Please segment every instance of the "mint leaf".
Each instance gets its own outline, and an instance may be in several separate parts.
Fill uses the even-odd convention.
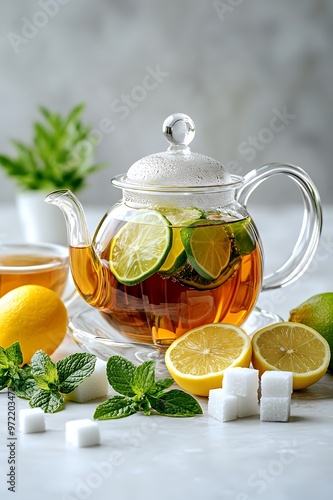
[[[9,364],[9,361],[8,356],[5,349],[4,348],[0,346],[0,369],[7,368],[8,368]]]
[[[8,360],[17,365],[19,365],[23,363],[23,357],[19,342],[15,342],[5,350]]]
[[[44,390],[49,390],[58,389],[58,376],[57,369],[56,365],[52,362],[51,358],[42,350],[36,351],[31,360],[31,373],[35,380],[37,385]]]
[[[197,414],[203,414],[202,409],[197,401],[194,397],[189,394],[177,389],[169,391],[158,397],[154,396],[148,395],[147,396],[153,409],[162,415],[167,416],[182,417],[186,417],[193,416]]]
[[[7,387],[10,381],[10,376],[9,378],[8,370],[2,367],[0,367],[0,390],[1,390]]]
[[[17,396],[24,399],[30,400],[33,394],[38,388],[37,384],[33,378],[28,378],[25,380],[20,380],[19,384],[15,384],[14,383],[13,388]]]
[[[149,391],[149,394],[157,396],[156,395],[161,392],[162,392],[169,387],[174,384],[174,380],[171,378],[165,378],[161,379],[158,379]]]
[[[56,364],[58,375],[59,389],[62,394],[67,394],[73,391],[84,379],[92,374],[95,368],[96,360],[96,356],[88,353],[74,353],[59,361]]]
[[[33,393],[38,387],[31,373],[31,368],[29,365],[25,365],[21,368],[17,370],[17,375],[13,381],[12,379],[12,386],[17,396],[26,399],[30,399]]]
[[[130,397],[124,396],[115,396],[97,406],[93,418],[99,420],[105,420],[122,418],[138,412],[138,405]]]
[[[37,388],[33,393],[30,399],[29,405],[33,408],[37,407],[42,408],[45,413],[54,413],[62,409],[64,405],[64,398],[59,392],[40,389],[42,388]]]
[[[23,358],[20,346],[17,341],[7,348],[0,347],[0,390],[6,387],[13,387],[14,383],[19,379],[18,373],[21,368],[18,366],[23,363]]]
[[[9,375],[10,364],[7,356],[6,351],[3,347],[0,346],[0,390],[1,390],[6,387],[7,387],[10,382],[10,373]]]
[[[145,361],[135,369],[132,384],[132,388],[136,395],[140,397],[146,393],[150,391],[155,382],[155,361]]]
[[[137,402],[138,406],[138,410],[143,411],[144,415],[150,415],[151,413],[151,404],[147,396],[145,395]],[[135,399],[134,397],[133,399]]]
[[[177,389],[164,392],[164,390],[170,387],[174,382],[172,378],[165,378],[155,381],[155,361],[146,361],[137,367],[132,363],[126,359],[120,356],[111,356],[107,363],[107,378],[112,388],[124,396],[114,396],[97,407],[94,414],[94,419],[104,420],[122,418],[130,415],[139,411],[143,411],[144,415],[150,415],[153,410],[158,413],[165,416],[180,417],[187,417],[202,413],[202,408],[194,397],[189,394]]]
[[[106,370],[108,381],[115,391],[123,395],[131,397],[135,395],[132,385],[136,369],[135,365],[126,359],[120,356],[111,356],[107,363]]]

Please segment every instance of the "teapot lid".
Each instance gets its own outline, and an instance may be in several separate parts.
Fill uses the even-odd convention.
[[[125,175],[116,176],[112,181],[114,185],[125,189],[162,190],[170,190],[187,188],[196,189],[202,187],[214,187],[220,189],[235,189],[243,183],[242,177],[230,174],[221,163],[210,157],[190,151],[189,145],[195,136],[195,125],[190,117],[182,113],[176,113],[167,117],[164,121],[162,131],[170,145],[167,151],[149,155],[144,157],[133,164]]]

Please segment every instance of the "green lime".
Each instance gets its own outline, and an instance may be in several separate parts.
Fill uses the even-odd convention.
[[[160,212],[153,210],[145,210],[135,215],[121,228],[112,241],[110,251],[110,269],[120,283],[128,285],[134,285],[139,283],[153,274],[158,271],[165,261],[172,244],[172,231],[170,227],[170,222]]]
[[[155,207],[160,212],[170,221],[173,226],[177,226],[181,227],[185,225],[188,225],[198,219],[202,219],[205,215],[204,211],[195,207],[191,207],[183,208],[173,206],[169,206],[161,207]]]
[[[322,293],[311,297],[297,307],[292,310],[291,309],[289,321],[305,324],[315,330],[324,337],[330,346],[331,355],[331,359],[328,370],[333,371],[333,292],[328,292],[326,293]]]
[[[204,216],[204,212],[201,210],[194,207],[188,207],[184,209],[176,207],[171,206],[167,207],[162,207],[158,209],[173,225],[172,229],[173,235],[172,242],[172,246],[166,260],[158,271],[166,275],[171,275],[184,265],[187,258],[180,234],[181,227],[185,225],[186,226],[190,224],[194,221]]]
[[[189,261],[192,267],[204,278],[211,281],[216,280],[227,266],[229,262],[231,253],[231,241],[225,229],[224,224],[219,221],[207,220],[197,220],[191,226],[180,229],[181,238]]]
[[[236,256],[231,259],[228,265],[216,280],[208,280],[204,278],[192,268],[192,266],[187,262],[184,267],[182,267],[174,277],[181,283],[197,290],[211,290],[216,288],[222,285],[232,278],[239,267],[241,263],[241,256]]]
[[[256,242],[253,233],[253,223],[250,217],[246,217],[248,218],[235,222],[229,223],[228,226],[231,232],[235,239],[236,244],[238,248],[240,255],[246,255],[251,253],[256,247]]]

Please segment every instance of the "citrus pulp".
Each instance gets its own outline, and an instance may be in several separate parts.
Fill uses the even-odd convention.
[[[231,367],[249,367],[252,352],[251,341],[247,334],[239,327],[227,324],[215,323],[206,325],[194,329],[181,336],[170,345],[165,354],[165,363],[172,377],[181,388],[193,394],[201,396],[208,396],[210,389],[222,387],[223,374],[225,369]]]
[[[293,372],[293,389],[303,389],[317,382],[326,373],[330,360],[330,350],[327,341],[317,332],[313,329],[305,325],[299,323],[285,322],[280,322],[265,327],[256,332],[252,338],[252,346],[253,350],[252,359],[252,363],[254,368],[259,370],[260,376],[267,370],[280,370]]]

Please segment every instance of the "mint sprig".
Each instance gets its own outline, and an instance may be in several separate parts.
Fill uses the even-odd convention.
[[[113,356],[108,359],[106,369],[107,377],[110,384],[116,392],[122,394],[121,396],[117,395],[100,404],[96,409],[93,417],[98,420],[105,420],[122,418],[133,414],[141,410],[146,415],[150,415],[155,412],[165,416],[180,417],[187,417],[202,413],[202,408],[194,397],[189,394],[177,389],[166,391],[174,382],[172,378],[166,378],[155,380],[155,361],[146,361],[137,367],[132,363],[126,359],[120,356]]]
[[[38,349],[31,359],[31,374],[37,386],[31,395],[30,402],[30,407],[40,407],[47,413],[53,413],[62,409],[64,405],[64,395],[72,391],[87,377],[93,373],[95,367],[96,359],[94,355],[87,353],[75,353],[70,355],[55,363],[51,359],[44,351]]]
[[[42,350],[36,351],[31,360],[31,363],[21,366],[23,361],[23,357],[19,342],[16,342],[7,348],[0,347],[0,390],[7,387],[13,389],[17,396],[23,398],[28,399],[31,407],[40,407],[47,413],[53,413],[60,410],[64,407],[64,398],[63,394],[67,394],[73,391],[84,379],[92,374],[95,368],[96,356],[88,353],[75,353],[68,356],[55,363],[51,360],[50,356]]]
[[[26,378],[26,374],[22,371],[25,369],[20,367],[23,361],[23,357],[19,342],[16,342],[7,348],[0,347],[0,390],[1,390],[7,387],[13,388],[15,390],[16,386],[21,386],[22,380]]]

